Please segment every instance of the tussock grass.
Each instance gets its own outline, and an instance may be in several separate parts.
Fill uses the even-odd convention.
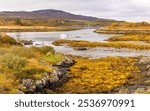
[[[115,36],[108,39],[107,41],[111,41],[109,42],[114,41],[139,41],[148,42],[149,44],[150,40],[150,35],[125,35],[121,36]]]

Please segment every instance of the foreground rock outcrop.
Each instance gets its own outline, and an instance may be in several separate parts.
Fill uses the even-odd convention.
[[[141,57],[136,64],[139,68],[141,71],[139,74],[134,74],[133,76],[137,78],[139,80],[135,81],[137,80],[131,80],[131,84],[129,85],[125,85],[121,87],[119,87],[113,90],[115,91],[112,92],[116,93],[120,93],[123,94],[121,93],[125,94],[123,93],[130,94],[145,94],[150,93],[150,57]],[[129,77],[129,79],[131,78],[133,77]]]
[[[75,64],[75,61],[71,59],[67,58],[65,58],[65,59],[57,64],[55,64],[53,65],[53,69],[54,69],[52,73],[48,74],[46,73],[44,77],[40,80],[24,79],[21,81],[21,83],[23,86],[23,88],[18,90],[20,93],[31,94],[35,94],[39,93],[39,94],[43,93],[41,94],[53,93],[56,88],[61,87],[64,83],[68,81],[70,77],[69,76],[67,73],[70,69],[69,68]]]

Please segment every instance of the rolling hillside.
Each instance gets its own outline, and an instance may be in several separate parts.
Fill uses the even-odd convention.
[[[76,20],[80,20],[95,21],[112,21],[114,20],[106,19],[98,18],[89,16],[77,15],[67,12],[59,10],[49,9],[45,10],[41,10],[26,12],[28,11],[6,11],[0,12],[0,17],[4,17],[15,18],[40,18],[55,19],[67,19]]]

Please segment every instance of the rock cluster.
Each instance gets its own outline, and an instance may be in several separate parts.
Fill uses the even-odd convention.
[[[67,58],[65,58],[65,59],[58,63],[59,64],[54,64],[53,67],[53,72],[49,74],[46,73],[44,77],[40,80],[25,79],[21,80],[23,81],[21,82],[24,87],[25,88],[20,89],[20,93],[32,94],[43,93],[48,93],[46,92],[50,90],[54,91],[57,88],[62,86],[64,83],[68,81],[70,77],[69,76],[67,73],[70,69],[69,68],[75,64],[75,61],[71,59]]]
[[[77,50],[81,50],[82,51],[90,49],[87,47],[76,47],[73,49]]]

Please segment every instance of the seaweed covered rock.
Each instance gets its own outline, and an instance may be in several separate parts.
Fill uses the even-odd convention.
[[[133,94],[139,94],[139,93],[141,94],[150,93],[150,57],[140,57],[136,64],[136,66],[138,66],[141,72],[140,73],[135,75],[132,77],[130,77],[131,80],[130,81],[132,81],[132,85],[131,82],[130,83],[129,85],[122,86],[115,89],[116,91],[116,93],[120,93]],[[136,80],[132,79],[133,77],[136,78],[138,79]]]
[[[34,93],[36,89],[36,84],[35,86],[34,80],[30,79],[23,79],[22,81],[22,85],[25,87],[23,92],[28,93]]]
[[[75,61],[69,58],[65,58],[65,59],[58,63],[53,65],[54,69],[52,73],[52,74],[54,78],[49,81],[51,81],[50,84],[50,89],[54,90],[59,87],[60,87],[70,79],[70,76],[66,73],[71,70],[69,68],[75,64]]]
[[[61,68],[68,68],[74,65],[75,63],[75,61],[71,59],[67,58],[65,58],[65,59],[58,63],[53,65],[54,67]]]
[[[40,90],[41,90],[45,87],[48,87],[49,85],[49,83],[50,79],[48,75],[47,75],[44,77],[42,78],[44,79],[38,80],[34,83],[36,83],[36,88]]]
[[[87,47],[76,47],[73,49],[77,50],[81,50],[82,51],[90,49]]]
[[[53,72],[52,71],[52,75],[58,77],[60,79],[64,77],[68,71],[64,69],[55,68]]]
[[[137,64],[138,68],[139,67],[143,74],[147,74],[150,75],[150,57],[142,57]]]
[[[117,57],[109,57],[97,59],[91,59],[79,57],[75,57],[74,59],[76,62],[76,63],[72,68],[71,66],[69,74],[71,77],[71,79],[67,82],[60,88],[59,88],[56,90],[60,93],[83,94],[89,94],[94,93],[92,94],[99,93],[112,93],[112,90],[117,87],[120,87],[127,84],[128,85],[130,85],[132,83],[131,78],[132,80],[137,81],[139,77],[135,78],[136,76],[132,75],[139,72],[139,68],[134,65],[136,63],[137,59],[138,58],[134,58],[128,57],[129,58]],[[129,77],[130,76],[131,79],[130,80]]]

